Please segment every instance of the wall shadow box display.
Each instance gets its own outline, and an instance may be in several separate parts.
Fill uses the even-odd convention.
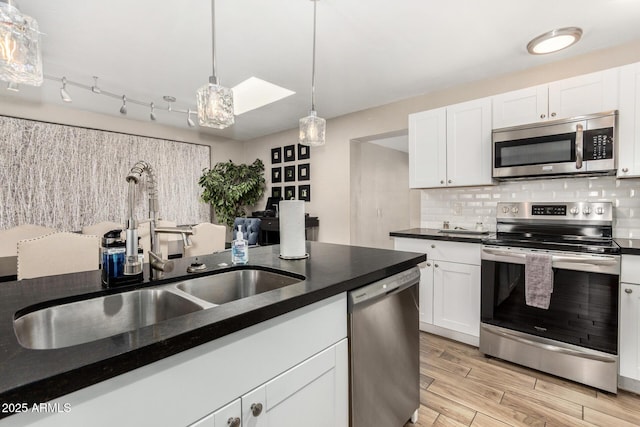
[[[295,199],[296,187],[294,186],[286,186],[284,189],[284,199],[286,200],[290,200]]]
[[[310,180],[310,165],[311,164],[307,163],[306,164],[302,164],[298,165],[298,181],[305,181]]]
[[[291,161],[295,161],[295,145],[289,145],[284,147],[284,161],[287,162]]]
[[[281,146],[276,148],[272,148],[271,151],[271,162],[272,164],[281,163],[282,161],[282,150]]]
[[[308,185],[300,185],[298,188],[298,198],[299,200],[303,200],[307,202],[311,201],[310,189],[310,185],[306,184]]]
[[[296,179],[296,167],[294,166],[285,166],[284,171],[284,178],[285,182],[289,182],[297,180]]]
[[[302,160],[309,159],[310,157],[310,151],[309,147],[301,144],[298,144],[298,160]]]
[[[272,187],[271,196],[271,197],[279,199],[283,198],[282,197],[282,187],[278,186],[276,187]]]
[[[272,168],[271,182],[276,183],[282,182],[282,168],[280,167],[276,167],[278,168]]]

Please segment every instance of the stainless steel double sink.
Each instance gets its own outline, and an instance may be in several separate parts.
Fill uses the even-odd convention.
[[[120,334],[162,322],[174,318],[280,288],[300,282],[304,277],[282,271],[276,272],[255,268],[244,268],[186,280],[164,285],[146,288],[56,305],[29,312],[14,319],[14,328],[18,341],[23,347],[31,349],[57,349],[85,343]]]

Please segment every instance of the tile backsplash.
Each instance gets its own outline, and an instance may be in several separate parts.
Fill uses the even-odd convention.
[[[442,228],[443,221],[449,221],[451,227],[473,228],[477,222],[482,222],[485,228],[494,231],[496,226],[496,207],[498,202],[532,201],[537,202],[612,201],[614,208],[614,238],[640,238],[640,179],[618,179],[612,177],[538,179],[501,182],[493,186],[426,189],[421,191],[421,227],[430,228]]]

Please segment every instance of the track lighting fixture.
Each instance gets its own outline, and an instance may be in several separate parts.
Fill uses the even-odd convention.
[[[120,111],[121,114],[125,115],[127,114],[126,97],[125,95],[122,95],[122,99],[123,103],[119,111]]]
[[[156,121],[155,108],[154,104],[152,101],[150,104],[150,110],[151,108],[150,115],[150,120],[155,121]]]
[[[68,103],[72,102],[72,99],[66,89],[67,82],[66,77],[62,77],[62,86],[60,90],[60,94],[61,98],[63,101]]]
[[[191,117],[192,111],[189,109],[187,113],[187,123],[189,127],[195,127],[195,123],[192,119]]]
[[[91,91],[97,94],[101,94],[101,90],[98,86],[98,81],[97,83],[98,78],[97,76],[93,76],[94,82],[93,86],[91,86]]]

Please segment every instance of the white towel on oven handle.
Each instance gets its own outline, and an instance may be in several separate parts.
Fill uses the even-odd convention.
[[[525,260],[525,301],[528,306],[544,309],[548,309],[550,304],[551,296],[553,292],[553,281],[552,258],[551,254],[541,253],[527,253]]]

